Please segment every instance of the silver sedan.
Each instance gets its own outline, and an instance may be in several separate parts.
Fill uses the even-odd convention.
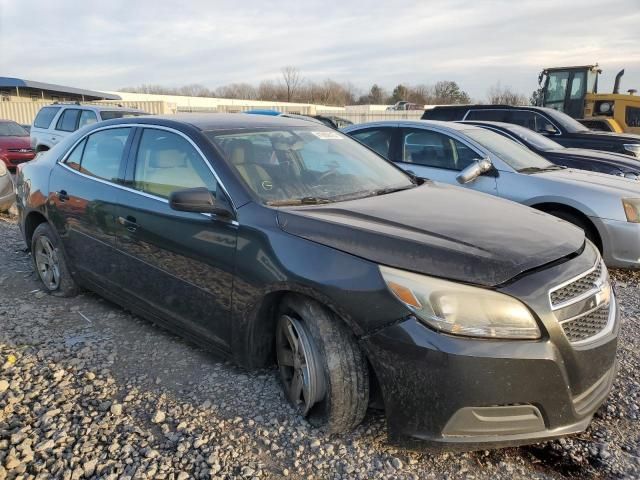
[[[589,239],[599,247],[607,264],[613,267],[640,268],[640,182],[624,178],[599,173],[564,168],[553,164],[517,143],[491,131],[468,125],[434,121],[386,121],[347,126],[343,131],[416,176],[440,182],[458,185],[519,202],[568,221],[583,229]],[[469,210],[473,211],[474,206],[469,204]]]

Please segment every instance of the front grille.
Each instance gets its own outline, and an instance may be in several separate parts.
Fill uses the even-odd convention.
[[[609,319],[610,304],[605,304],[588,314],[562,323],[562,327],[567,338],[571,343],[582,341],[594,336],[603,330],[607,326]]]
[[[8,152],[19,153],[30,153],[34,152],[34,149],[32,148],[8,148],[7,150]]]
[[[602,275],[602,264],[600,261],[595,269],[587,275],[577,279],[571,283],[551,292],[550,296],[552,307],[556,306],[579,296],[597,287],[597,283]]]

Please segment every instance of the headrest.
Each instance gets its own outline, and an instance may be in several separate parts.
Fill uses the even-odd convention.
[[[153,168],[180,168],[186,165],[185,153],[179,149],[175,142],[167,138],[162,138],[154,142],[153,149],[151,152],[151,157],[149,160],[149,166]]]
[[[242,139],[231,140],[228,147],[230,162],[235,165],[239,165],[253,161],[253,145],[250,140]]]

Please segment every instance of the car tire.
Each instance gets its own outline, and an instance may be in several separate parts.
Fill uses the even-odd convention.
[[[366,414],[369,398],[369,374],[366,359],[353,334],[341,319],[319,303],[300,295],[289,295],[284,299],[279,308],[276,332],[276,351],[279,374],[285,394],[290,402],[313,426],[325,428],[329,433],[340,433],[350,431],[360,424]],[[301,383],[299,388],[294,388],[296,375]]]
[[[562,219],[582,229],[585,233],[586,238],[596,245],[601,252],[603,247],[600,245],[600,241],[596,232],[593,226],[589,223],[577,215],[573,214],[573,213],[560,210],[546,212],[549,214]]]
[[[33,266],[42,284],[47,292],[52,295],[62,297],[68,297],[75,296],[79,290],[69,271],[64,253],[60,247],[60,243],[57,236],[49,224],[45,223],[41,223],[35,230],[32,237],[31,246],[31,251]]]

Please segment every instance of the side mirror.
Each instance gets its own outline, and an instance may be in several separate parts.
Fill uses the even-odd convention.
[[[493,166],[491,160],[488,158],[484,158],[482,159],[476,160],[466,167],[456,176],[456,180],[461,184],[466,184],[471,182],[484,173],[490,171]]]
[[[558,132],[554,126],[553,128],[553,125],[546,123],[543,128],[538,130],[539,133],[548,134],[556,135]]]
[[[180,211],[200,213],[209,213],[217,215],[221,217],[231,217],[231,212],[226,208],[217,206],[215,199],[209,190],[203,187],[194,188],[179,190],[172,192],[169,198],[169,205],[173,210]]]

